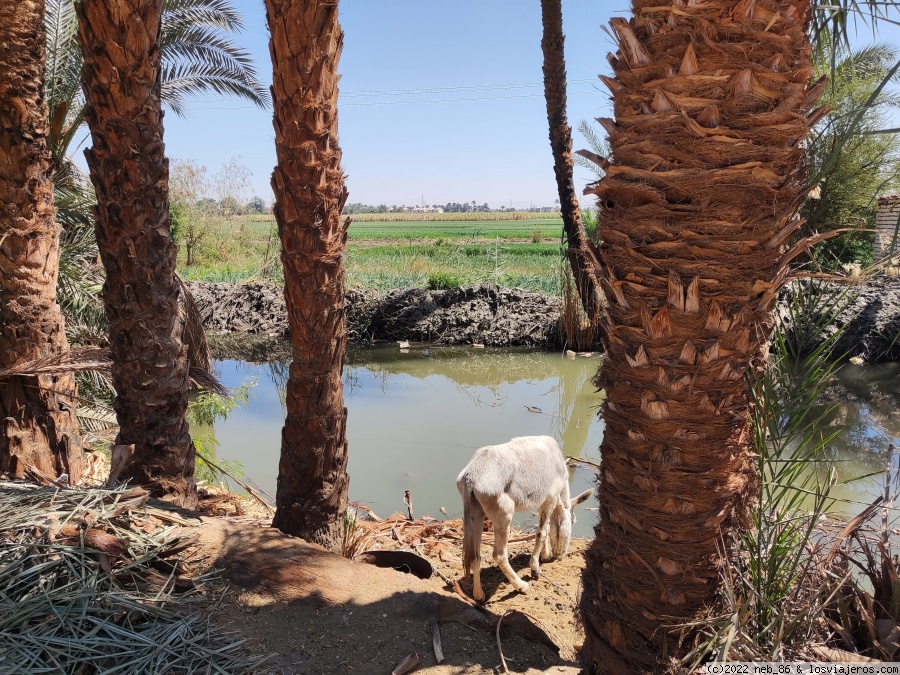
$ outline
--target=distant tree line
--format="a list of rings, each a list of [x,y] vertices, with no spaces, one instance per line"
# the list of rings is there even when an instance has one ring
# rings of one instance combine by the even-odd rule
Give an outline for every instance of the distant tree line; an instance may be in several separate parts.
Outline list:
[[[511,207],[502,206],[496,209],[492,208],[486,203],[479,204],[474,200],[470,202],[449,202],[445,204],[436,204],[430,205],[426,204],[424,208],[440,209],[447,213],[452,213],[520,211],[546,211],[550,207],[534,207],[522,209],[515,209]],[[375,213],[398,213],[413,212],[421,206],[392,205],[382,204],[376,206],[357,202],[346,204],[343,211],[343,215],[349,215]]]

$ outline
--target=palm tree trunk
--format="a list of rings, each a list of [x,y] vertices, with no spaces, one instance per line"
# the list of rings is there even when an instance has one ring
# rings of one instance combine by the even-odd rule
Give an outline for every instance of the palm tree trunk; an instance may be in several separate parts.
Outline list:
[[[604,319],[608,345],[600,380],[607,392],[600,486],[600,520],[588,557],[581,608],[587,632],[584,655],[589,672],[610,672],[618,662],[628,673],[664,671],[666,658],[680,654],[672,617],[691,618],[715,600],[722,560],[717,548],[730,532],[747,524],[747,508],[759,494],[749,422],[751,406],[745,374],[764,365],[776,295],[794,251],[787,248],[800,222],[795,215],[806,183],[801,144],[816,114],[808,115],[825,85],[808,86],[812,71],[806,28],[807,4],[801,0],[707,0],[703,3],[632,0],[633,20],[612,19],[620,50],[612,60],[615,78],[603,78],[613,93],[615,120],[601,120],[609,135],[613,160],[595,191],[601,208],[603,287],[610,304]]]
[[[583,225],[579,203],[574,189],[571,127],[568,125],[566,107],[567,97],[561,0],[541,0],[543,30],[542,49],[544,58],[543,71],[550,141],[565,233],[567,240],[567,254],[585,314],[593,321],[598,316],[602,299],[599,278],[600,263],[596,246],[589,240]]]
[[[79,43],[84,57],[83,80],[93,147],[85,152],[98,202],[95,225],[98,245],[106,272],[103,297],[110,324],[110,344],[113,357],[112,376],[117,393],[115,408],[120,428],[116,444],[135,445],[135,452],[123,476],[150,488],[151,494],[184,506],[195,506],[197,497],[194,475],[194,449],[185,419],[188,398],[189,370],[184,323],[178,308],[180,287],[175,274],[177,248],[171,237],[168,194],[168,164],[164,154],[160,83],[160,27],[162,0],[83,0],[76,4],[79,22]]]
[[[343,39],[336,0],[266,0],[274,78],[273,94],[275,138],[278,163],[273,175],[274,211],[282,246],[286,300],[292,336],[293,356],[287,387],[287,415],[282,437],[274,525],[285,532],[330,547],[339,541],[341,519],[346,509],[349,478],[347,472],[346,409],[343,403],[342,368],[346,342],[343,261],[349,219],[342,225],[340,218],[346,195],[337,130],[338,65]]]
[[[40,358],[67,354],[69,347],[64,331],[64,319],[56,300],[56,287],[59,268],[59,230],[54,220],[53,189],[49,174],[51,159],[47,146],[48,112],[44,97],[45,37],[43,0],[0,0],[0,206],[0,369]],[[0,382],[0,470],[21,477],[29,465],[55,477],[66,472],[73,483],[79,481],[81,472],[81,446],[76,417],[76,384],[71,373],[13,378]]]

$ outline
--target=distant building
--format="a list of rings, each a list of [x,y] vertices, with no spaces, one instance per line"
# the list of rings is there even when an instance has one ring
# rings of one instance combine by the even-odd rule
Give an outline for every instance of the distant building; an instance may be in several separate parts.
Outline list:
[[[444,212],[442,207],[413,207],[410,212],[419,213],[442,213]]]
[[[875,230],[874,255],[878,259],[890,254],[900,253],[900,245],[898,245],[900,230],[900,196],[893,195],[879,198],[876,217]]]

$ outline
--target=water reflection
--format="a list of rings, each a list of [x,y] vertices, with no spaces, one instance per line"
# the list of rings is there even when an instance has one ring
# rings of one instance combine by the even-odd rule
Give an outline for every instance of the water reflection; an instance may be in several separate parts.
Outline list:
[[[349,349],[344,372],[350,454],[350,498],[367,504],[380,516],[403,510],[403,490],[411,490],[416,514],[439,516],[443,506],[451,517],[461,514],[461,502],[453,481],[477,447],[500,442],[517,435],[546,434],[557,437],[566,455],[597,458],[603,423],[595,416],[601,399],[590,381],[597,369],[597,357],[568,359],[560,355],[530,351],[460,348],[400,349],[394,346]],[[229,419],[217,425],[218,457],[243,463],[246,474],[274,492],[283,414],[283,391],[287,373],[287,361],[256,365],[238,361],[221,361],[216,364],[224,384],[234,386],[252,375],[260,379],[249,408],[235,410]],[[573,492],[580,492],[593,484],[593,472],[583,469],[572,470]],[[592,531],[593,512],[583,513],[575,525],[576,533],[585,537]]]
[[[403,510],[403,490],[411,490],[416,515],[440,516],[442,506],[451,518],[461,515],[461,502],[453,481],[477,447],[505,441],[516,435],[549,434],[559,440],[565,454],[597,460],[603,426],[596,413],[601,400],[591,381],[598,365],[598,357],[567,359],[558,354],[524,350],[455,348],[412,348],[405,352],[392,345],[349,349],[344,372],[350,454],[350,498],[366,504],[381,516]],[[882,492],[881,474],[886,463],[898,461],[888,447],[900,445],[900,363],[863,367],[848,365],[837,373],[832,399],[837,401],[833,423],[843,427],[828,447],[840,476],[833,492],[842,511],[855,514]],[[249,407],[235,410],[227,421],[217,423],[218,457],[243,463],[246,474],[274,494],[283,419],[284,387],[287,377],[287,360],[255,365],[240,361],[220,361],[216,364],[224,384],[232,387],[255,375],[259,380]],[[572,471],[573,494],[593,486],[593,470],[580,468]],[[596,510],[579,517],[574,530],[578,536],[590,536]],[[875,473],[879,475],[842,485],[851,478]],[[586,505],[596,508],[596,499]]]
[[[835,377],[835,385],[829,393],[829,397],[836,401],[833,423],[840,428],[840,432],[829,444],[830,455],[835,460],[840,482],[863,476],[869,477],[836,487],[833,495],[844,501],[838,503],[838,509],[846,513],[855,513],[883,492],[883,472],[887,467],[897,470],[897,455],[890,449],[900,447],[900,362],[860,366],[848,364],[839,369]]]

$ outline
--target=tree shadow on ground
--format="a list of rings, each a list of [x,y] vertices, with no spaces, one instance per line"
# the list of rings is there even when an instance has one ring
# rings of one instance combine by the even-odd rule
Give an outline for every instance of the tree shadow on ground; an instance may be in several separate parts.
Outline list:
[[[255,524],[212,519],[203,524],[199,552],[207,566],[218,568],[234,586],[216,614],[215,621],[242,634],[255,654],[275,654],[270,663],[278,673],[389,673],[409,654],[416,652],[422,664],[416,672],[443,673],[493,673],[502,666],[493,623],[488,615],[449,590],[439,578],[423,580],[408,574],[351,561],[273,529]],[[505,619],[501,625],[501,643],[510,673],[548,672],[579,673],[578,664],[562,659],[544,634],[521,615]],[[433,645],[433,623],[438,624],[445,661],[437,666]],[[485,574],[486,590],[495,592],[498,586]]]

